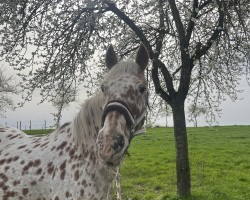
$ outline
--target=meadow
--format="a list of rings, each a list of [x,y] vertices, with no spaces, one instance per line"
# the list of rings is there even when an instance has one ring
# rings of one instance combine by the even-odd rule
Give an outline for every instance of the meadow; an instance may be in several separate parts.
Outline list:
[[[129,149],[129,153],[121,167],[121,174],[122,196],[123,200],[219,200],[250,200],[250,126],[224,126],[211,129],[207,127],[188,128],[189,157],[191,172],[192,196],[185,198],[176,196],[175,148],[173,132],[173,128],[156,128],[148,129],[146,133],[133,139]]]
[[[230,126],[226,127],[214,127],[212,130],[207,127],[192,128],[188,128],[189,157],[191,170],[192,194],[189,198],[181,198],[176,196],[175,150],[173,132],[173,128],[160,128],[148,129],[146,134],[138,137],[133,140],[129,150],[130,156],[126,158],[121,168],[122,190],[124,200],[176,200],[180,199],[199,200],[246,200],[250,199],[250,126]]]

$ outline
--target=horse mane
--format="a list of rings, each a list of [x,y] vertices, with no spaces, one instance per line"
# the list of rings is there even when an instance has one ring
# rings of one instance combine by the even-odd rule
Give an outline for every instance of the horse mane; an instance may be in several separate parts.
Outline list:
[[[95,144],[95,140],[93,143],[93,138],[94,140],[97,138],[98,132],[101,126],[101,118],[103,102],[103,96],[101,92],[97,92],[95,95],[85,101],[81,106],[80,110],[74,119],[72,124],[72,128],[73,140],[77,142],[75,143],[79,146],[85,147],[81,145],[89,144],[91,143]]]

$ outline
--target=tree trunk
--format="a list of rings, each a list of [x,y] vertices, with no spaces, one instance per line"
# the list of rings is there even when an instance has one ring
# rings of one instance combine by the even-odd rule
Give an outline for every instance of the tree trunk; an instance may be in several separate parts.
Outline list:
[[[175,138],[176,154],[176,162],[177,184],[177,194],[182,196],[186,196],[190,195],[191,182],[190,181],[190,172],[188,154],[188,149],[187,134],[185,117],[184,104],[184,100],[180,100],[176,99],[173,104],[172,107],[173,111],[174,131]]]

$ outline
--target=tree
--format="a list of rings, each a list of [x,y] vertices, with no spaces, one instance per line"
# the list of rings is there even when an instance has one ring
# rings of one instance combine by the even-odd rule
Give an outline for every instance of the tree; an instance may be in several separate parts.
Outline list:
[[[16,2],[5,0],[0,3],[1,14],[0,21],[2,28],[0,32],[2,39],[1,46],[3,47],[0,54],[20,72],[20,76],[24,79],[23,89],[27,91],[26,99],[29,99],[33,91],[37,88],[41,88],[41,94],[44,99],[48,98],[53,99],[60,88],[62,80],[67,80],[68,86],[76,85],[88,79],[96,65],[87,65],[86,61],[91,58],[96,49],[105,49],[111,42],[123,57],[130,55],[142,42],[147,49],[153,66],[149,68],[156,93],[171,106],[173,114],[176,153],[177,191],[178,195],[189,195],[191,187],[185,112],[185,101],[196,101],[198,106],[202,102],[210,111],[216,111],[224,96],[229,95],[232,99],[237,99],[237,86],[239,78],[244,74],[249,74],[249,18],[250,2],[246,0],[170,0],[166,1],[160,0],[141,1],[115,0],[84,0],[79,2],[56,0],[32,1],[22,0]],[[30,58],[25,54],[27,49],[32,49]],[[24,69],[30,73],[25,74]]]
[[[202,106],[197,107],[195,104],[190,104],[188,107],[188,111],[190,115],[190,121],[193,121],[194,122],[194,126],[196,127],[198,126],[197,117],[201,116],[199,115],[203,115],[207,114],[207,110],[206,107]]]
[[[62,115],[62,110],[69,106],[70,102],[71,102],[75,101],[76,97],[76,90],[73,88],[67,87],[66,89],[64,86],[60,86],[61,90],[61,91],[58,92],[57,95],[52,101],[53,106],[56,108],[57,112],[52,114],[54,117],[55,123],[55,127],[60,127],[60,122]],[[64,82],[63,83],[64,85]]]
[[[15,86],[11,84],[12,80],[12,77],[6,77],[2,68],[0,68],[0,117],[5,117],[5,114],[8,109],[14,110],[14,102],[10,96],[10,95],[15,94],[17,93],[16,86]]]

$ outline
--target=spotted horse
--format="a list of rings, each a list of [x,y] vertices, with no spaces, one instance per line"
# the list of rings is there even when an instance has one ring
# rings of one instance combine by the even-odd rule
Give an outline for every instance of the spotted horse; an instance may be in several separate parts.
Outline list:
[[[91,98],[85,101],[75,118],[69,123],[65,124],[50,134],[45,136],[37,137],[28,135],[15,128],[0,126],[0,199],[5,200],[65,200],[69,199],[76,200],[104,200],[111,199],[110,191],[113,185],[116,169],[121,163],[133,137],[141,132],[145,116],[147,106],[148,94],[147,83],[144,76],[144,72],[148,62],[148,53],[142,44],[137,53],[135,61],[131,60],[123,61],[118,62],[116,55],[112,46],[109,47],[106,54],[106,64],[108,71],[102,83],[99,91]]]

